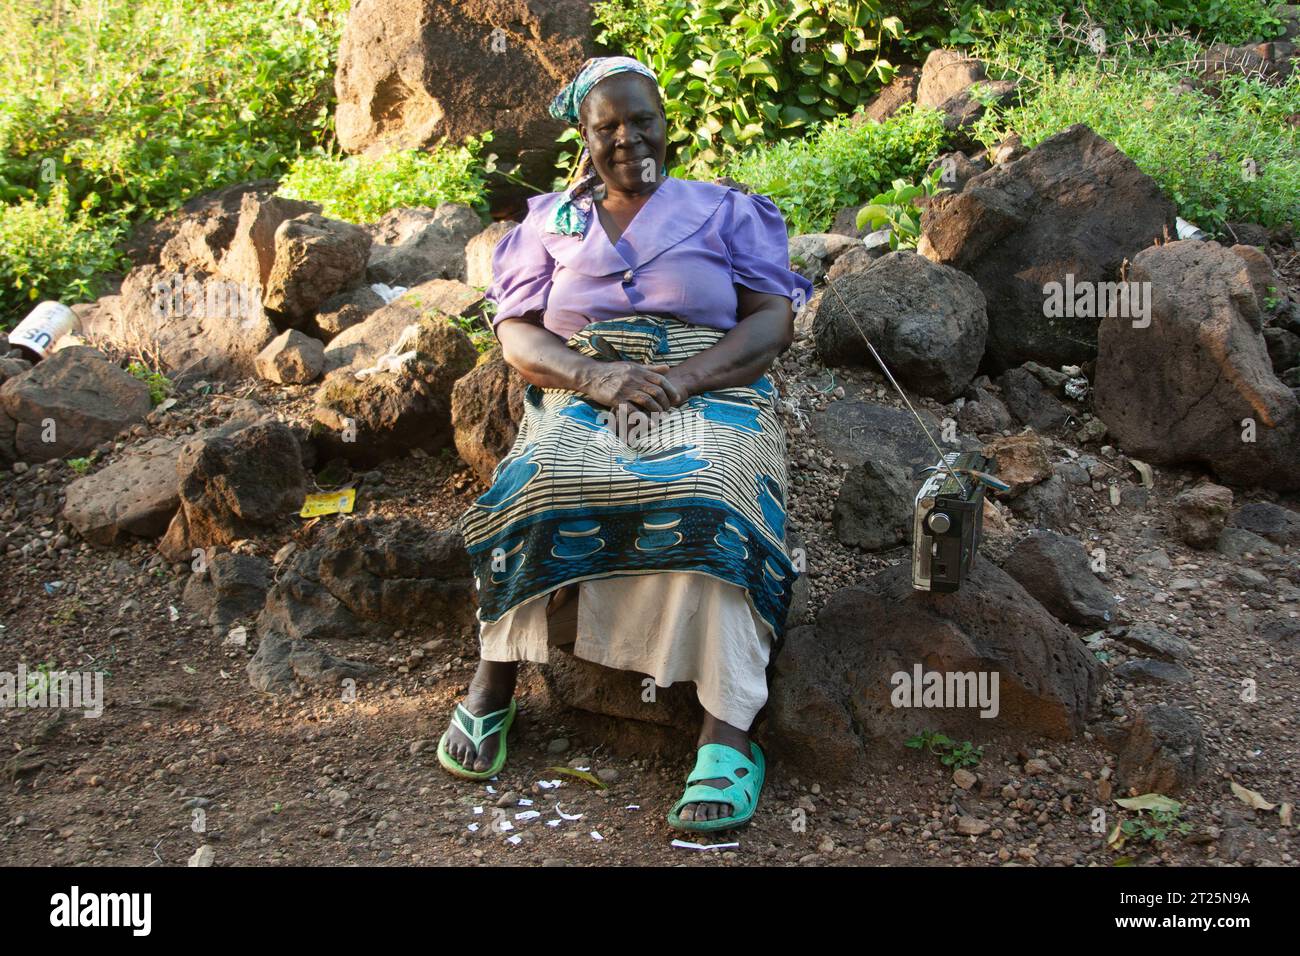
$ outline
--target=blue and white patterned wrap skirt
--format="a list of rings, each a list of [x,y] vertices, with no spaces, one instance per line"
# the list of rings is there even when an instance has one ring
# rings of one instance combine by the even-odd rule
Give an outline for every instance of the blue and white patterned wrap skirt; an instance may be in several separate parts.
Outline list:
[[[765,374],[750,386],[708,391],[655,418],[652,427],[610,427],[612,412],[571,389],[526,388],[523,417],[513,447],[494,472],[491,487],[459,518],[478,590],[480,622],[495,622],[514,607],[572,582],[666,571],[699,572],[738,585],[777,639],[782,639],[796,574],[785,545],[787,482],[785,434],[776,412],[777,389]],[[676,365],[719,341],[726,331],[659,316],[637,315],[591,323],[568,340],[567,346],[595,359]]]

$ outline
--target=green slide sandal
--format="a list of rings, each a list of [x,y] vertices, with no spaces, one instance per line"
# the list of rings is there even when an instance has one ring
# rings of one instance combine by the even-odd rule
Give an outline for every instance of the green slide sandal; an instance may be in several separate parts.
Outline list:
[[[450,730],[445,731],[440,740],[437,753],[440,764],[455,776],[472,780],[485,780],[497,775],[503,767],[507,757],[506,736],[517,713],[517,702],[513,697],[508,707],[482,716],[473,716],[461,703],[457,704],[452,720],[456,726],[472,743],[476,752],[487,737],[499,731],[502,735],[499,748],[495,758],[489,769],[481,772],[467,769],[451,756],[447,748]]]
[[[667,816],[669,824],[679,830],[701,832],[724,830],[741,826],[752,818],[765,777],[765,761],[763,753],[757,744],[751,741],[752,762],[735,749],[722,744],[707,744],[699,748],[696,765],[688,777],[686,791]],[[686,804],[699,802],[728,803],[734,808],[732,815],[708,821],[683,820],[679,813]],[[713,778],[724,778],[733,781],[729,787],[721,788],[696,782]],[[743,768],[749,772],[743,777],[736,775],[736,771]]]

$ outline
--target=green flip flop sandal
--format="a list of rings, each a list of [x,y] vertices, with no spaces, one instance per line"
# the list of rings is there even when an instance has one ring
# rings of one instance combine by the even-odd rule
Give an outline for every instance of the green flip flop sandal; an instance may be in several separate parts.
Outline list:
[[[717,831],[738,827],[748,822],[754,814],[765,776],[765,760],[761,748],[751,740],[752,761],[746,759],[737,749],[721,744],[707,744],[699,748],[696,765],[687,779],[688,787],[668,815],[669,825],[679,830],[699,832]],[[686,804],[699,802],[729,803],[733,809],[732,815],[708,821],[682,820],[680,812]],[[696,783],[713,778],[724,778],[733,781],[729,787],[722,788]],[[737,776],[736,771],[743,768],[749,772],[743,777]]]
[[[502,735],[499,748],[492,765],[486,770],[481,772],[467,769],[452,757],[447,748],[450,730],[445,731],[440,740],[437,753],[440,764],[455,776],[472,780],[485,780],[497,775],[503,767],[507,757],[507,744],[506,737],[517,712],[517,703],[513,696],[508,707],[485,715],[475,716],[458,702],[451,721],[472,743],[476,752],[487,737],[499,731]]]

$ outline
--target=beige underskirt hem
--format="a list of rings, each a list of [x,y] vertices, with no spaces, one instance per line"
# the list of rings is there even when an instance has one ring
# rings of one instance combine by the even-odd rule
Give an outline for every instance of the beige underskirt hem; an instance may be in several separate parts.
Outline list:
[[[695,683],[701,706],[714,717],[746,730],[767,700],[766,670],[772,642],[771,629],[754,609],[742,587],[701,572],[673,571],[600,578],[578,582],[575,656],[609,667],[650,675],[661,688],[682,680]],[[549,592],[514,607],[496,622],[480,624],[481,657],[486,661],[549,661],[549,630],[546,612]]]

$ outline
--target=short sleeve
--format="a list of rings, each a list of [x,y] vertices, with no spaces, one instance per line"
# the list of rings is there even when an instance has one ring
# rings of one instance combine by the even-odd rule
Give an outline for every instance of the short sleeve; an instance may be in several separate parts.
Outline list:
[[[732,190],[729,196],[732,212],[727,243],[732,259],[733,283],[759,292],[780,295],[798,303],[796,290],[801,290],[802,302],[808,302],[813,288],[812,283],[789,268],[789,248],[785,222],[778,208],[772,200],[765,196]]]
[[[497,309],[492,321],[494,330],[499,322],[507,318],[519,318],[528,312],[544,312],[551,288],[555,262],[545,247],[536,231],[535,218],[531,215],[497,243],[493,255],[493,282],[486,293],[486,298],[495,303]]]

